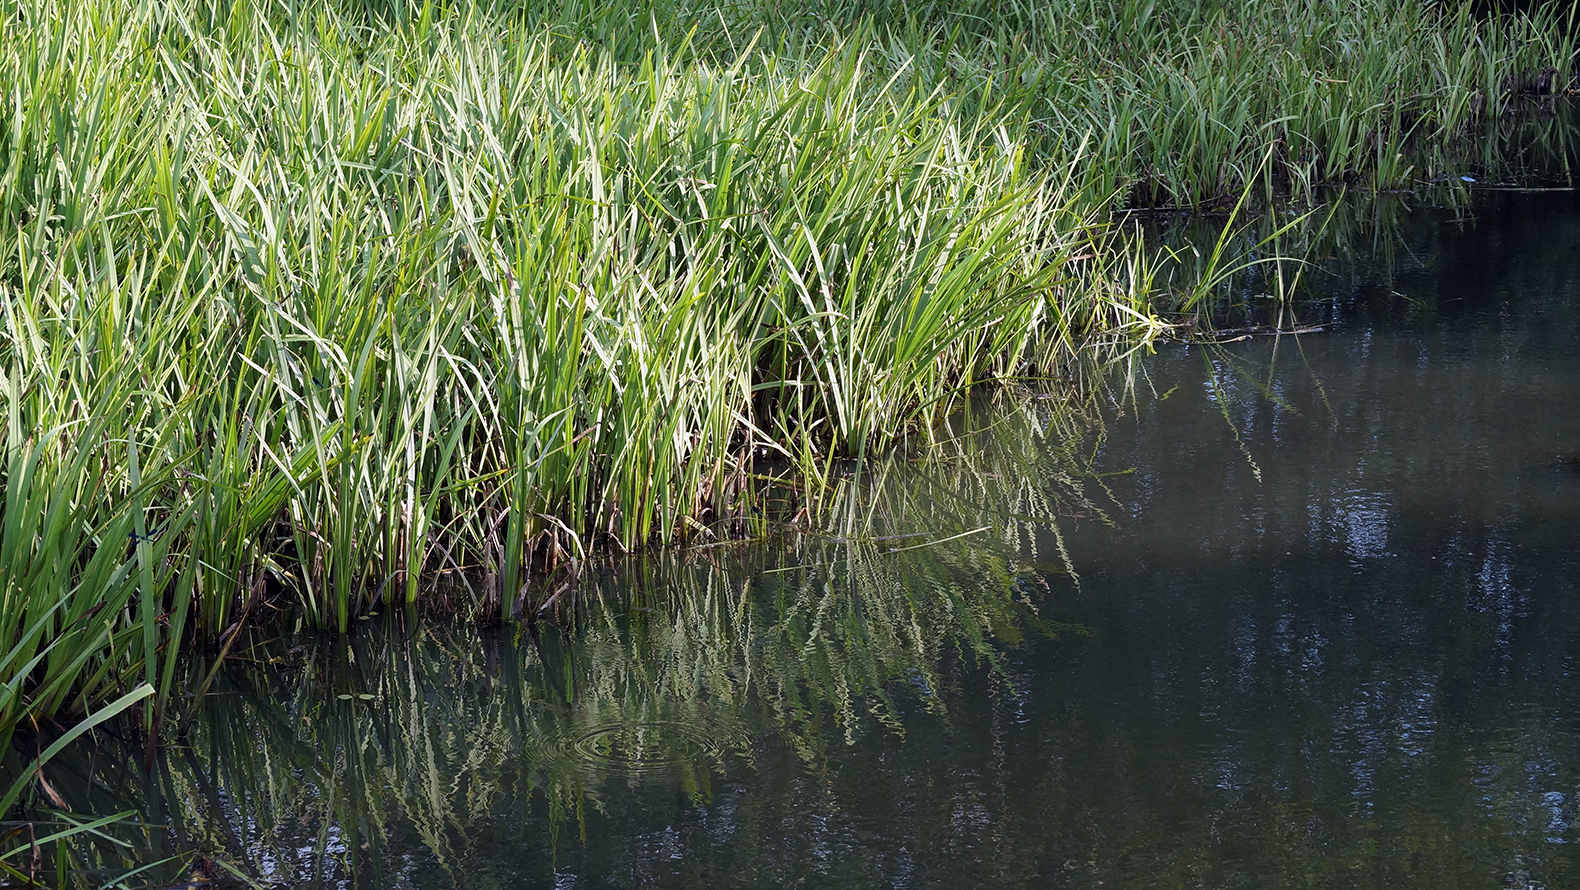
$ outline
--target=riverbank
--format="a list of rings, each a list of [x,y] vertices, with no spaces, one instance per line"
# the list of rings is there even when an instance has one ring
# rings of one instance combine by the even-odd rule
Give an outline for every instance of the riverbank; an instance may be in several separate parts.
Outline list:
[[[503,613],[532,569],[591,552],[737,534],[762,514],[759,461],[771,458],[814,481],[834,457],[859,456],[931,429],[982,381],[1050,377],[1100,344],[1144,344],[1169,323],[1135,244],[1109,224],[1124,206],[1227,207],[1248,188],[1296,200],[1328,182],[1390,188],[1458,174],[1522,94],[1565,90],[1572,67],[1556,3],[1534,17],[1489,21],[1423,4],[1147,4],[732,5],[333,4],[296,17],[288,7],[159,0],[107,10],[35,0],[8,6],[0,78],[8,93],[0,183],[0,388],[6,392],[0,568],[1,743],[25,717],[67,719],[131,689],[159,690],[134,703],[157,728],[181,648],[287,608],[309,626],[339,629],[379,603],[417,601],[437,575],[464,580],[463,613]]]
[[[1349,250],[1308,273],[1313,294],[1293,307],[1323,334],[1166,345],[1134,363],[1134,387],[1081,406],[995,387],[948,421],[936,448],[876,461],[837,479],[822,519],[806,532],[588,561],[544,618],[528,628],[435,621],[416,610],[384,607],[344,635],[262,625],[245,631],[215,676],[215,651],[189,652],[175,675],[184,733],[167,732],[146,772],[141,734],[122,728],[71,747],[47,767],[49,783],[76,814],[31,808],[40,835],[88,812],[135,814],[70,847],[68,873],[88,890],[142,868],[126,885],[172,886],[206,859],[219,886],[544,887],[1047,886],[1330,888],[1499,886],[1514,862],[1535,886],[1576,886],[1574,790],[1580,783],[1580,724],[1568,683],[1580,638],[1579,470],[1566,458],[1580,437],[1580,415],[1557,409],[1580,398],[1580,205],[1573,192],[1482,193],[1471,207],[1436,207],[1394,196],[1345,202],[1386,230],[1351,224]]]

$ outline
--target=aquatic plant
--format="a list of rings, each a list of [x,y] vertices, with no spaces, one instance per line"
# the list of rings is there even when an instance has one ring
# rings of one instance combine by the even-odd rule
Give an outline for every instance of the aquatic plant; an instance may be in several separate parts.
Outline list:
[[[1488,20],[1423,4],[1154,3],[759,5],[337,2],[312,6],[239,0],[145,0],[103,8],[54,0],[10,0],[0,7],[0,233],[0,389],[5,395],[0,536],[0,734],[31,720],[68,719],[143,686],[143,728],[158,731],[184,642],[199,636],[226,651],[261,613],[287,607],[306,625],[345,630],[359,613],[440,590],[467,614],[512,614],[529,572],[601,550],[722,537],[764,522],[764,457],[806,480],[833,480],[836,460],[937,433],[980,383],[1059,375],[1095,344],[1141,344],[1167,331],[1144,253],[1108,217],[1119,203],[1199,205],[1258,185],[1297,196],[1336,178],[1395,185],[1455,169],[1522,91],[1563,90],[1571,62],[1556,3],[1529,17]]]
[[[1088,436],[1065,437],[1068,409],[1040,402],[1022,415],[1042,436],[1000,417],[994,430],[962,430],[921,466],[893,461],[877,475],[835,479],[830,510],[870,517],[859,537],[846,537],[840,523],[783,535],[775,548],[729,544],[689,556],[672,553],[587,567],[566,596],[532,628],[479,632],[468,623],[430,623],[411,613],[374,616],[375,632],[324,638],[269,639],[250,633],[186,730],[187,744],[160,749],[153,783],[113,767],[139,745],[106,738],[93,758],[85,750],[53,772],[67,798],[105,800],[92,786],[110,791],[115,806],[167,814],[169,831],[124,824],[66,853],[69,874],[114,874],[156,859],[168,874],[199,857],[255,883],[390,884],[397,850],[424,849],[426,870],[453,880],[484,880],[470,873],[485,827],[507,802],[549,848],[585,845],[588,822],[626,808],[631,784],[668,787],[699,805],[716,797],[715,775],[755,759],[766,740],[810,764],[870,733],[903,734],[902,710],[943,711],[941,663],[953,657],[996,664],[1001,650],[1025,638],[1079,632],[1040,615],[1023,588],[1040,577],[1033,535],[1079,502],[1079,444]],[[1053,475],[1015,476],[1018,494],[997,490],[1027,462]],[[940,533],[989,518],[993,535]],[[208,665],[195,658],[187,684],[196,686]],[[305,833],[323,839],[311,849],[289,841]],[[147,852],[127,860],[116,840]]]

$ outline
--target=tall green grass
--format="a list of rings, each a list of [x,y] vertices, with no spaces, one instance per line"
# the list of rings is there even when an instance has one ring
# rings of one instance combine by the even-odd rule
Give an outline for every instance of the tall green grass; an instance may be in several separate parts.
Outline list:
[[[967,0],[963,2],[816,0],[800,4],[690,3],[618,8],[635,24],[653,19],[663,31],[697,30],[693,43],[714,57],[736,58],[741,36],[765,27],[768,41],[805,49],[850,32],[852,21],[872,23],[871,41],[904,81],[954,92],[967,109],[996,108],[1004,128],[1054,166],[1077,163],[1089,197],[1140,206],[1191,206],[1232,199],[1248,179],[1257,177],[1267,146],[1277,147],[1270,171],[1286,194],[1309,199],[1323,185],[1344,182],[1392,189],[1463,173],[1469,147],[1503,122],[1522,94],[1555,95],[1574,86],[1577,8],[1565,3],[1536,4],[1524,15],[1476,15],[1469,4],[1416,0],[1394,3],[1312,0],[1300,3],[1155,0]],[[612,44],[616,53],[641,51],[619,40],[606,17],[573,13],[556,20],[556,28]]]
[[[74,6],[23,8],[56,43],[33,46],[69,65],[12,55],[19,105],[12,121],[5,202],[15,230],[2,267],[11,495],[69,492],[70,519],[41,500],[8,510],[8,520],[84,536],[56,582],[19,581],[12,590],[56,591],[96,557],[162,602],[178,575],[195,605],[170,617],[218,635],[264,590],[291,589],[309,624],[341,628],[370,602],[414,599],[425,571],[496,576],[474,602],[515,589],[533,560],[678,538],[747,506],[746,461],[757,444],[794,454],[851,453],[941,415],[976,381],[1016,373],[1043,350],[1070,351],[1087,332],[1112,326],[1104,302],[1064,287],[1095,220],[1017,144],[994,135],[992,118],[963,116],[946,93],[873,85],[868,48],[852,41],[787,75],[681,60],[659,48],[635,68],[535,33],[501,43],[499,21],[472,13],[373,34],[323,15],[307,26],[242,4],[218,27],[196,11],[155,4],[106,16]],[[7,535],[13,572],[38,563],[47,538],[20,529]],[[1033,336],[1044,319],[1060,328],[1045,341]]]
[[[0,535],[0,733],[148,687],[142,721],[152,731],[168,711],[178,650],[194,635],[228,647],[244,624],[283,607],[307,625],[342,630],[377,603],[417,601],[435,576],[457,581],[468,614],[512,614],[530,571],[597,550],[715,537],[758,515],[767,457],[813,480],[914,432],[924,438],[983,381],[1049,376],[1097,343],[1142,343],[1166,331],[1142,252],[1108,221],[1116,205],[1210,202],[1261,181],[1295,195],[1344,177],[1390,186],[1457,168],[1522,89],[1562,89],[1571,67],[1556,3],[1533,18],[1485,20],[1423,4],[1098,2],[1035,4],[537,4],[150,0],[105,6],[49,0],[5,0],[0,18],[0,391],[5,392]]]

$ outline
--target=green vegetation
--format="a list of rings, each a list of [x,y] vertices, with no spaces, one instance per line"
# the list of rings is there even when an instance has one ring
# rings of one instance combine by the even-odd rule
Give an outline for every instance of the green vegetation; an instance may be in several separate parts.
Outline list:
[[[871,734],[904,734],[903,712],[946,713],[949,661],[998,663],[1004,648],[1028,639],[1082,633],[1047,620],[1028,596],[1061,561],[1057,553],[1040,554],[1036,540],[1072,509],[1097,514],[1080,446],[1093,440],[1080,415],[1055,400],[1004,399],[985,412],[993,426],[952,421],[948,438],[923,461],[877,460],[867,473],[830,479],[823,524],[768,546],[728,543],[702,558],[671,550],[643,560],[600,560],[530,633],[509,629],[481,634],[466,622],[424,622],[415,613],[385,611],[369,619],[375,632],[319,637],[248,631],[211,693],[196,707],[182,744],[159,750],[152,781],[118,766],[143,754],[137,740],[102,739],[58,761],[49,778],[64,799],[142,813],[164,810],[169,827],[124,824],[73,846],[71,871],[109,876],[159,862],[139,879],[164,887],[198,854],[258,884],[292,874],[301,883],[389,886],[399,879],[385,870],[397,851],[426,851],[442,884],[495,886],[473,872],[486,826],[502,813],[533,839],[575,848],[592,819],[629,809],[633,783],[672,784],[698,805],[717,797],[715,779],[727,765],[754,761],[765,735],[786,758],[810,765]],[[183,664],[185,688],[199,687],[213,656]],[[302,837],[320,837],[317,848],[303,852]],[[64,825],[68,814],[39,813]],[[994,534],[963,534],[989,524]],[[755,841],[772,846],[772,830]]]
[[[1461,169],[1522,91],[1563,90],[1572,67],[1557,3],[1533,18],[1484,20],[1422,2],[1204,3],[675,4],[285,3],[155,0],[108,5],[9,0],[0,5],[0,382],[5,414],[0,460],[0,746],[25,722],[138,704],[150,732],[168,711],[180,647],[195,636],[230,646],[242,624],[283,603],[310,626],[340,629],[378,603],[419,601],[432,578],[447,573],[467,614],[509,613],[529,571],[601,549],[722,536],[762,516],[764,457],[813,481],[829,478],[835,460],[932,432],[982,381],[1052,377],[1099,345],[1144,343],[1167,331],[1146,246],[1110,226],[1116,207],[1222,202],[1253,187],[1309,202],[1325,182],[1403,185]]]
[[[1496,886],[1514,855],[1551,886],[1570,886],[1577,864],[1557,843],[1549,788],[1574,775],[1576,738],[1561,677],[1580,628],[1573,596],[1525,636],[1518,685],[1486,676],[1507,630],[1479,612],[1465,626],[1454,601],[1485,569],[1475,558],[1421,580],[1405,567],[1381,585],[1356,579],[1349,561],[1300,557],[1288,596],[1268,596],[1253,562],[1304,537],[1308,503],[1279,497],[1255,518],[1226,514],[1234,498],[1209,498],[1197,536],[1137,540],[1136,503],[1194,500],[1139,482],[1112,499],[1082,457],[1102,445],[1106,467],[1129,449],[1198,467],[1212,461],[1175,452],[1233,442],[1211,408],[1174,416],[1181,424],[1121,421],[1110,432],[1050,400],[1000,393],[978,414],[992,429],[955,424],[923,460],[873,461],[864,474],[834,477],[816,533],[591,563],[535,629],[427,622],[411,611],[382,610],[351,635],[246,632],[179,742],[157,750],[151,773],[125,766],[145,751],[136,733],[100,734],[52,763],[48,780],[78,814],[34,810],[43,834],[86,810],[138,814],[70,846],[66,876],[88,890],[118,881],[129,888],[176,886],[199,855],[236,886],[493,888],[551,885],[558,871],[594,887],[889,886],[911,850],[929,886],[957,866],[962,886],[1039,887],[1058,862],[1077,886],[1334,888]],[[1296,381],[1311,372],[1285,342],[1238,355],[1236,404],[1273,404],[1254,380]],[[1370,430],[1353,428],[1281,455],[1279,463],[1333,469]],[[1492,731],[1461,732],[1433,723],[1399,727],[1458,686],[1457,721]],[[1264,526],[1271,541],[1247,559],[1227,555],[1236,521]],[[1326,427],[1309,380],[1289,395],[1306,431]],[[1137,411],[1206,400],[1204,393],[1153,393],[1142,383]],[[1365,386],[1330,389],[1339,416],[1374,405]],[[1080,556],[1081,588],[1061,572],[1058,532]],[[1270,492],[1323,485],[1323,478],[1273,472]],[[1368,767],[1389,778],[1357,802],[1355,771]],[[203,681],[214,654],[185,662],[185,689]],[[1544,523],[1546,545],[1567,549],[1566,526]],[[1532,781],[1530,763],[1544,757],[1557,777]],[[1121,542],[1095,532],[1107,508]],[[1201,538],[1224,543],[1211,557],[1186,543]],[[1374,378],[1377,367],[1361,362],[1349,383]],[[1375,733],[1400,733],[1381,752]]]

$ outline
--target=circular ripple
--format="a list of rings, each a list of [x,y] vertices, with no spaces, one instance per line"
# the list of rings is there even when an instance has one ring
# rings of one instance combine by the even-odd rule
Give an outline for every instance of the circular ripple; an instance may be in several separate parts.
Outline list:
[[[683,765],[696,765],[700,759],[716,759],[720,752],[713,739],[694,724],[665,721],[608,724],[585,729],[576,737],[573,746],[574,756],[583,763],[605,770],[642,774],[664,771]]]

